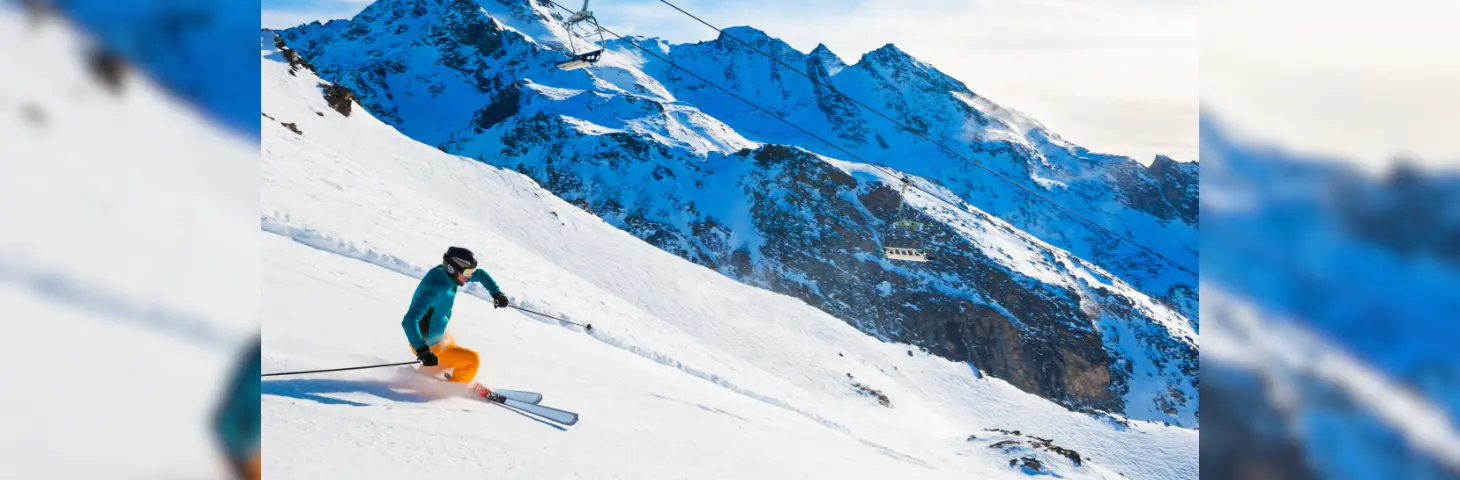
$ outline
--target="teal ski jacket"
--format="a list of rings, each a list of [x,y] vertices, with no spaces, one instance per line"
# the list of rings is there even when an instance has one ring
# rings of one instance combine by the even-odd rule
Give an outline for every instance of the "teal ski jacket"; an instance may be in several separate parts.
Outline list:
[[[212,414],[211,427],[216,443],[220,446],[233,466],[245,465],[254,457],[260,454],[261,409],[259,400],[261,392],[261,339],[255,338],[250,346],[242,352],[234,367],[225,392]]]
[[[427,272],[415,291],[408,311],[402,323],[407,337],[413,349],[418,349],[441,342],[450,318],[458,286],[442,266],[438,265]],[[502,292],[488,273],[478,268],[467,282],[478,282],[494,295]]]

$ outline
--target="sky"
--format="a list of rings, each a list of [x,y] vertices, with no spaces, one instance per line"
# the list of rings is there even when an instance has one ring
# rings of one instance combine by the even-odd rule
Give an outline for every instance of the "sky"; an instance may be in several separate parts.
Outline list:
[[[858,0],[748,1],[670,0],[719,28],[749,24],[806,53],[822,42],[850,64],[864,53],[890,43],[964,82],[972,91],[1001,105],[1031,115],[1064,139],[1099,152],[1125,155],[1147,164],[1159,153],[1183,161],[1198,159],[1199,71],[1201,12],[1197,0]],[[599,0],[589,5],[601,23],[618,33],[658,37],[677,43],[714,39],[716,32],[656,0]],[[262,0],[262,26],[279,29],[312,21],[350,17],[369,4],[371,0]],[[577,8],[581,3],[561,0],[566,5]]]
[[[1453,21],[1460,16],[1460,2],[1428,0],[1223,0],[1202,5],[1201,91],[1203,107],[1248,140],[1271,144],[1304,154],[1327,156],[1332,160],[1352,163],[1371,173],[1381,173],[1401,157],[1424,169],[1453,171],[1460,166],[1460,57],[1454,50],[1460,38]]]

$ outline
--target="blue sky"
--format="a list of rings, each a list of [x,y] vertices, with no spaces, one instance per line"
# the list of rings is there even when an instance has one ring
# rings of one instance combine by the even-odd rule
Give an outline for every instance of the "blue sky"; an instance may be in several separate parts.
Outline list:
[[[795,3],[778,0],[715,1],[705,0],[670,0],[677,5],[722,28],[737,25],[752,25],[806,52],[822,42],[851,64],[863,54],[889,42],[965,82],[972,90],[1007,107],[1030,114],[1067,139],[1097,151],[1125,154],[1147,163],[1158,152],[1184,161],[1197,158],[1198,90],[1201,12],[1197,0],[803,0]],[[715,32],[656,0],[593,0],[591,8],[603,24],[619,33],[663,38],[675,43],[713,39]],[[261,0],[263,27],[280,28],[318,20],[350,17],[368,5],[372,0]]]

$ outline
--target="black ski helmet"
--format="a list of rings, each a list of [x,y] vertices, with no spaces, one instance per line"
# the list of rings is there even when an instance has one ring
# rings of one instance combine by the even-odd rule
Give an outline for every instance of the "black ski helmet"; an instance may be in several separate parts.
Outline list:
[[[447,272],[453,275],[456,275],[466,270],[476,268],[477,262],[472,252],[467,249],[453,246],[449,248],[443,256],[443,264]]]

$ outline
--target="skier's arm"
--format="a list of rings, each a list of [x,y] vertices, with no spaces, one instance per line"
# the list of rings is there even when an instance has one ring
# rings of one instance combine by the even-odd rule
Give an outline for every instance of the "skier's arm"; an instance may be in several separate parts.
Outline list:
[[[436,289],[424,289],[413,298],[411,306],[402,322],[402,326],[413,349],[418,350],[427,346],[424,339],[424,332],[420,332],[420,320],[434,300],[436,295]]]
[[[483,269],[477,269],[469,281],[474,281],[484,286],[491,294],[496,295],[502,293],[492,277]]]

